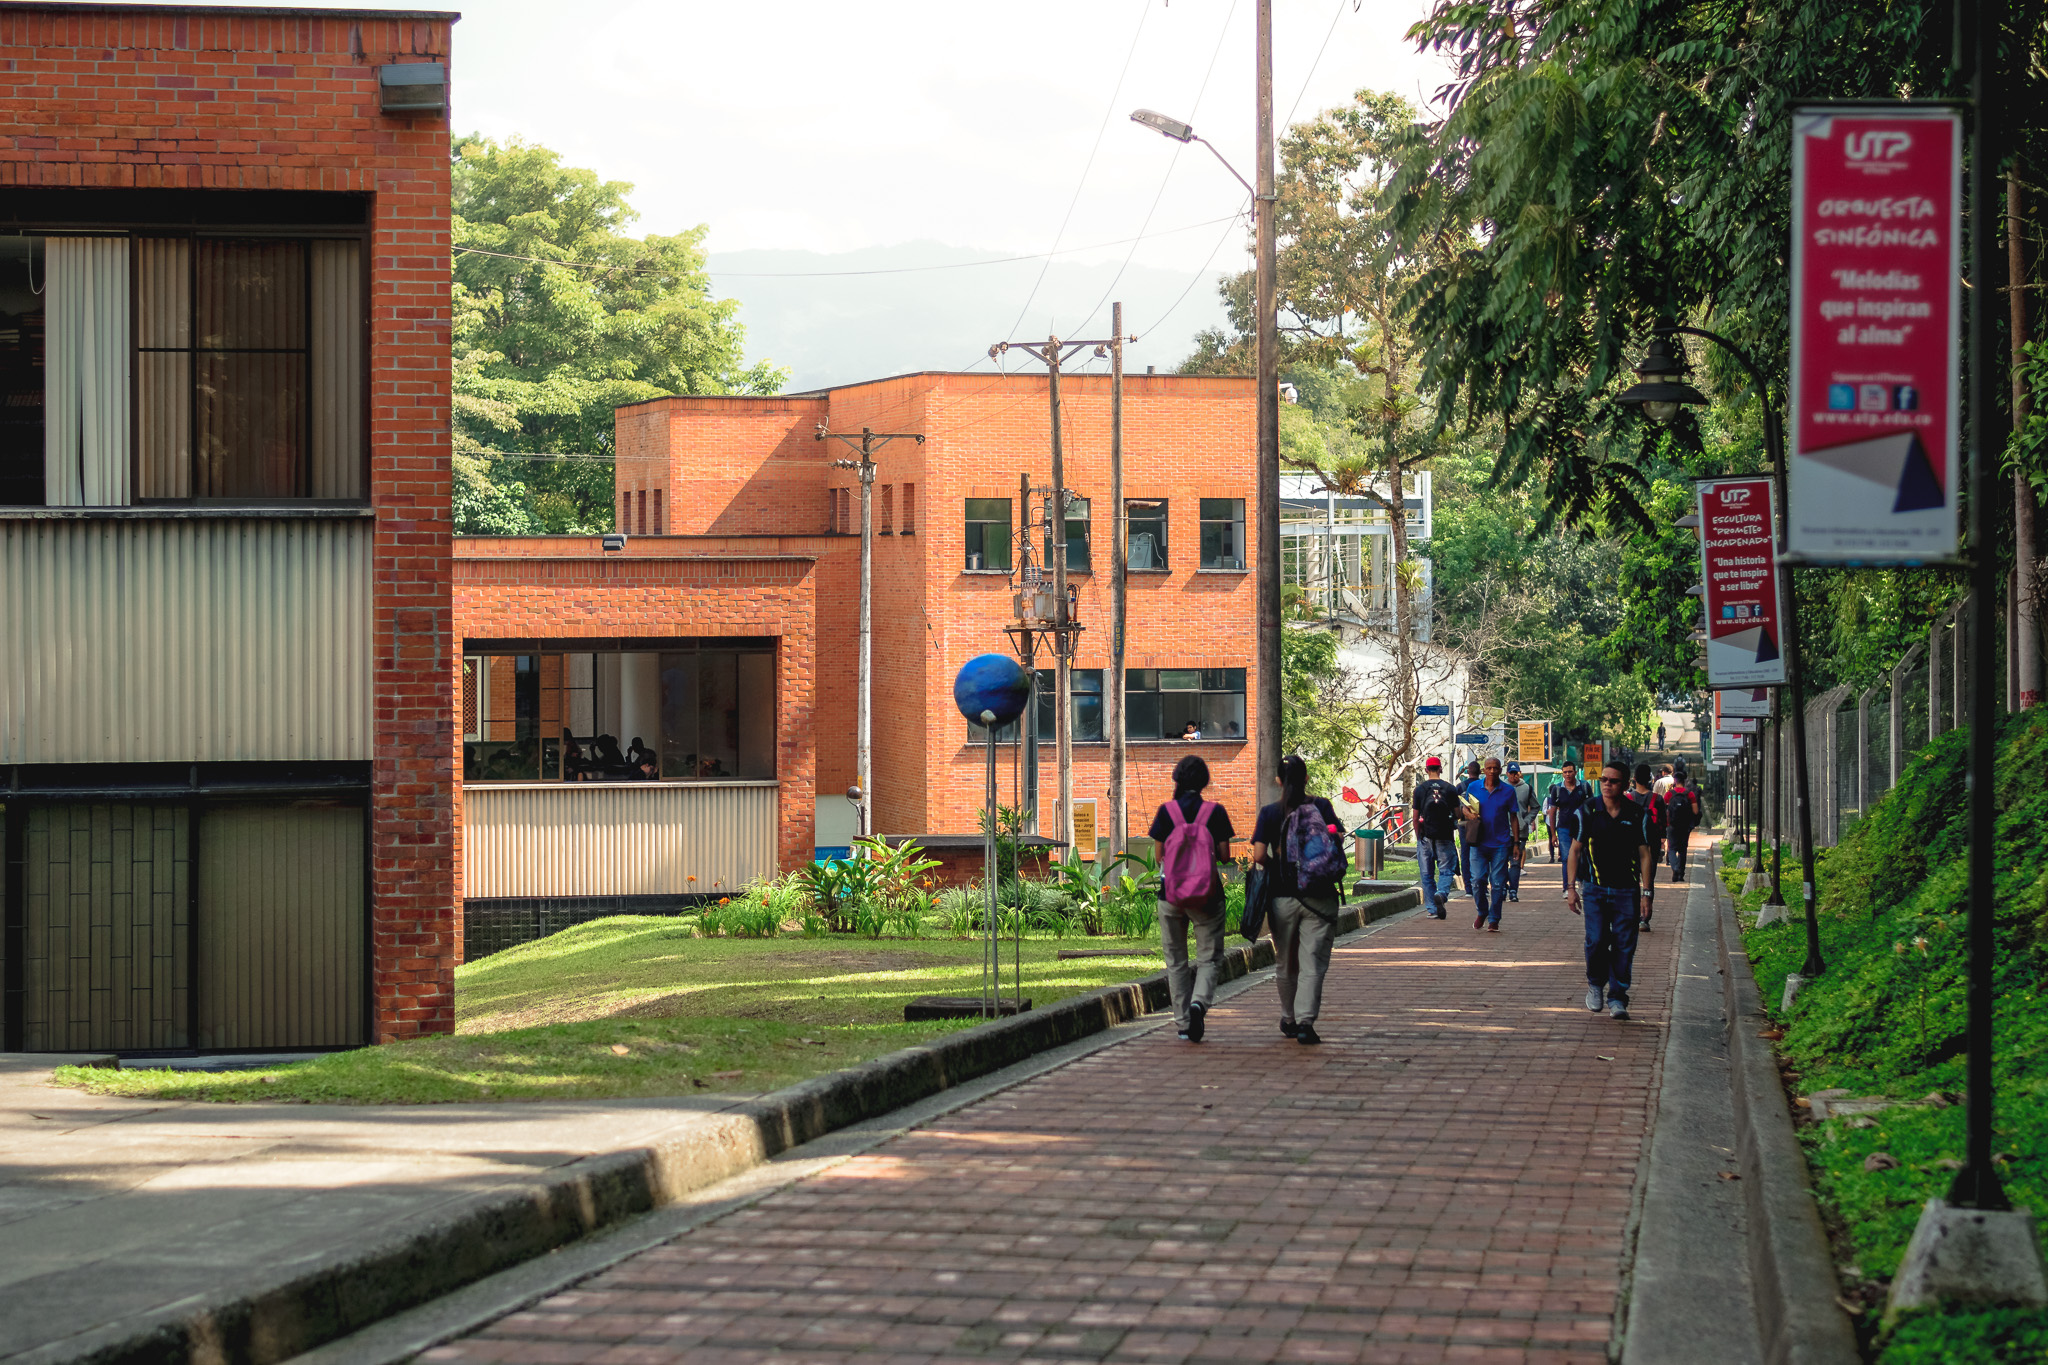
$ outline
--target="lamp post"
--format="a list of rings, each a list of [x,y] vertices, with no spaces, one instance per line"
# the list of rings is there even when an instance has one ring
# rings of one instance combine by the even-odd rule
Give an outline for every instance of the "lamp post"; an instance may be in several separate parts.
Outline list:
[[[1271,0],[1258,0],[1255,52],[1257,96],[1256,187],[1235,170],[1215,147],[1196,135],[1190,124],[1150,110],[1135,110],[1131,120],[1182,143],[1201,142],[1252,195],[1255,208],[1256,263],[1255,268],[1257,443],[1255,523],[1257,542],[1255,585],[1257,618],[1255,746],[1260,806],[1278,799],[1278,774],[1281,758],[1281,638],[1282,634],[1279,490],[1279,432],[1276,193],[1273,162],[1274,126],[1271,85]]]
[[[1807,954],[1799,975],[1809,980],[1824,973],[1815,901],[1815,857],[1810,816],[1804,687],[1796,601],[1790,567],[1783,561],[1786,507],[1786,471],[1782,432],[1768,386],[1759,366],[1746,352],[1724,337],[1704,329],[1685,326],[1658,327],[1641,364],[1635,369],[1640,381],[1618,397],[1619,402],[1641,408],[1645,416],[1662,425],[1674,420],[1682,406],[1703,406],[1709,400],[1685,380],[1688,370],[1683,355],[1670,339],[1673,334],[1696,335],[1723,348],[1744,370],[1755,390],[1763,411],[1764,439],[1779,503],[1777,583],[1785,612],[1781,638],[1791,713],[1794,780],[1794,825],[1800,848]]]

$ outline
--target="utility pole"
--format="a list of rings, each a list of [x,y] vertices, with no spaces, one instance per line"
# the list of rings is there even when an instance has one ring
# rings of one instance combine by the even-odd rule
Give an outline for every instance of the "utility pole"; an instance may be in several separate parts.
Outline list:
[[[1255,50],[1257,120],[1255,194],[1256,243],[1257,381],[1256,595],[1258,617],[1256,759],[1259,768],[1257,803],[1262,807],[1279,799],[1278,771],[1281,759],[1281,558],[1279,500],[1279,427],[1276,226],[1276,199],[1272,81],[1272,0],[1258,0]]]
[[[1065,484],[1060,389],[1061,366],[1065,357],[1090,347],[1099,356],[1108,356],[1111,347],[1120,347],[1119,338],[1067,341],[1051,335],[1044,343],[1002,342],[989,348],[993,359],[1012,349],[1022,350],[1047,364],[1049,379],[1051,478],[1047,531],[1053,574],[1053,617],[1050,631],[1055,641],[1055,707],[1056,759],[1058,770],[1057,837],[1066,848],[1068,861],[1079,857],[1074,845],[1072,778],[1071,671],[1073,653],[1078,642],[1078,629],[1068,597],[1067,571],[1067,488]]]
[[[1110,757],[1108,792],[1110,840],[1109,854],[1112,859],[1126,851],[1126,739],[1124,713],[1127,546],[1128,538],[1123,480],[1123,361],[1122,304],[1112,303],[1110,474],[1110,496],[1112,515],[1111,600],[1111,657],[1103,707]]]
[[[871,455],[894,439],[912,439],[922,446],[925,436],[913,433],[877,433],[864,426],[858,438],[849,434],[832,432],[821,422],[816,428],[814,440],[836,440],[860,453],[859,460],[837,459],[831,467],[855,470],[861,486],[857,712],[856,757],[859,835],[864,838],[873,835],[873,788],[871,763],[872,679],[872,492],[876,467]]]

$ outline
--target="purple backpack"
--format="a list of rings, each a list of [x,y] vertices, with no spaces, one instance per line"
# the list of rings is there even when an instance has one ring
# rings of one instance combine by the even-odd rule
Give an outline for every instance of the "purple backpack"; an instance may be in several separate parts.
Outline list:
[[[1177,799],[1164,804],[1174,826],[1164,845],[1161,862],[1161,900],[1184,907],[1199,907],[1207,903],[1217,884],[1216,849],[1208,824],[1209,815],[1216,807],[1214,802],[1202,802],[1192,823],[1187,819]]]
[[[1298,884],[1305,890],[1310,883],[1328,883],[1342,877],[1346,864],[1341,844],[1315,804],[1305,800],[1287,817],[1284,840],[1286,861],[1293,866]]]

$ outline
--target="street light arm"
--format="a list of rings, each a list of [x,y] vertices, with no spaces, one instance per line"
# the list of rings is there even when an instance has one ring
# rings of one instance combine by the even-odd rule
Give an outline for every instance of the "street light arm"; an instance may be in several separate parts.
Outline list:
[[[1196,135],[1193,140],[1207,147],[1226,170],[1232,174],[1255,200],[1260,198],[1255,188],[1225,159],[1220,151],[1206,139]]]

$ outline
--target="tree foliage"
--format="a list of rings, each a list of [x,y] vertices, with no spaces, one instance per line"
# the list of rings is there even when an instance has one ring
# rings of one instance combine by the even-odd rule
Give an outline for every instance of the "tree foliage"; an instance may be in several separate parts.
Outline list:
[[[737,302],[714,299],[704,266],[703,225],[676,236],[629,237],[631,185],[561,164],[558,154],[540,145],[471,136],[456,140],[453,151],[455,511],[458,533],[505,534],[609,529],[612,519],[613,411],[619,405],[679,393],[773,393],[785,374],[768,362],[746,365]]]

